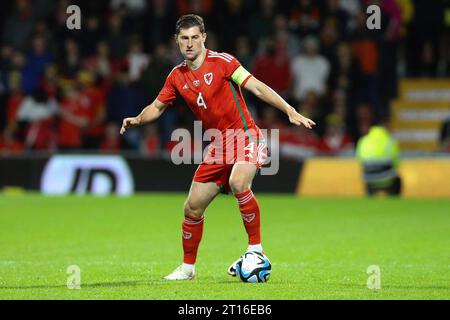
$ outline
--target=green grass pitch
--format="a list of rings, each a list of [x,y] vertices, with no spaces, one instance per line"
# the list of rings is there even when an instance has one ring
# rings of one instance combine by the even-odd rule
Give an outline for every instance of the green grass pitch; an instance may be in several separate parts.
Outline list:
[[[167,282],[160,279],[177,267],[181,261],[181,234],[182,208],[185,194],[153,193],[124,198],[110,197],[44,197],[36,195],[0,195],[0,299],[261,299],[450,299],[450,200],[362,199],[324,199],[298,198],[287,195],[257,195],[262,211],[262,234],[265,251],[272,263],[272,274],[269,282],[262,284],[246,284],[228,276],[225,269],[246,249],[246,236],[234,197],[222,195],[215,199],[207,212],[203,238],[199,251],[196,280],[185,282]],[[67,289],[67,267],[75,264],[81,268],[81,290]],[[378,264],[381,272],[381,290],[367,289],[367,267]]]

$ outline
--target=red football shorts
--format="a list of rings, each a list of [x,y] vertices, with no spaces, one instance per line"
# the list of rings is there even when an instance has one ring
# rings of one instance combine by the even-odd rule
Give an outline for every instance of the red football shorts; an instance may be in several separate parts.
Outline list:
[[[243,134],[234,134],[234,136],[228,135],[220,144],[213,142],[209,145],[207,152],[202,162],[197,169],[194,175],[193,181],[202,183],[213,182],[220,186],[224,194],[230,192],[229,180],[233,166],[238,162],[245,162],[253,164],[259,169],[263,166],[267,158],[267,146],[261,132],[258,128],[253,131],[248,131]]]

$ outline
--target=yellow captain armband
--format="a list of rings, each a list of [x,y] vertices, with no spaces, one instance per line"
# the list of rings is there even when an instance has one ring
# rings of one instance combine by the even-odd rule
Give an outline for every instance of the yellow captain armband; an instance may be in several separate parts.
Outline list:
[[[231,77],[231,78],[233,81],[234,82],[240,86],[244,83],[244,81],[248,79],[251,75],[244,67],[240,66],[234,71],[234,72]]]

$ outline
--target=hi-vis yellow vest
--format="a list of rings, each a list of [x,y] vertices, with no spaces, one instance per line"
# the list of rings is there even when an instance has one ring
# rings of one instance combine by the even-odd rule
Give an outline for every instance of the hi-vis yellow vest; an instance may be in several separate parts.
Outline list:
[[[361,161],[364,169],[364,179],[368,182],[381,183],[381,184],[390,182],[397,174],[397,170],[399,161],[399,149],[398,144],[384,127],[375,126],[369,129],[368,134],[364,136],[358,141],[356,151],[357,158]]]

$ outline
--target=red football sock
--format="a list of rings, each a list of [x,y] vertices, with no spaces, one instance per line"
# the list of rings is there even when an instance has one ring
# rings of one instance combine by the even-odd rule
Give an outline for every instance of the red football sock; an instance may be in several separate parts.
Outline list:
[[[241,214],[246,231],[248,235],[249,245],[261,244],[260,225],[260,210],[259,205],[256,198],[251,190],[249,190],[239,194],[234,194],[238,202]]]
[[[184,257],[183,262],[187,264],[195,264],[198,248],[202,237],[204,220],[204,216],[201,217],[185,216],[182,226],[182,232]]]

